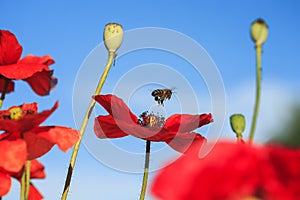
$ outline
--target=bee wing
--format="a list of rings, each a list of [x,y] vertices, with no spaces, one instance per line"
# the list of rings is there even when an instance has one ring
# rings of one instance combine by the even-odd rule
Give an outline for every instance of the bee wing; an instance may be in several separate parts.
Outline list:
[[[176,91],[174,91],[178,88],[174,86],[169,89],[173,92],[171,93],[176,93]]]

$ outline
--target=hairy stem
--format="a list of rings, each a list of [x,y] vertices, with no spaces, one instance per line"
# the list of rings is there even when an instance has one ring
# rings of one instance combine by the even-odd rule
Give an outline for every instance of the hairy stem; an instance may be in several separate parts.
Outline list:
[[[151,141],[147,140],[146,143],[146,148],[145,161],[144,172],[142,186],[140,197],[140,200],[144,200],[145,198],[146,191],[147,185],[148,176],[149,172],[149,163],[150,153],[150,149]]]
[[[74,146],[70,162],[65,183],[61,200],[66,200],[67,198],[68,193],[74,168],[77,156],[82,139],[83,136],[87,126],[90,116],[95,105],[95,101],[96,100],[92,99],[87,110],[81,126],[80,131],[79,129],[80,138]],[[94,94],[97,95],[99,94],[107,77],[109,71],[115,58],[115,53],[113,52],[109,52],[108,60],[104,71],[100,79],[97,87]]]
[[[254,111],[251,128],[249,138],[249,143],[252,143],[254,137],[254,133],[255,131],[258,114],[260,100],[261,82],[261,61],[262,47],[261,45],[257,45],[256,48],[256,99],[255,104]]]

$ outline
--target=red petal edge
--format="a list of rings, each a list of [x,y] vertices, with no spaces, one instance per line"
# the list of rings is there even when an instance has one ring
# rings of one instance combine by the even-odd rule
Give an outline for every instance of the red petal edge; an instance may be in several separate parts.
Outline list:
[[[6,195],[9,191],[11,187],[12,183],[10,176],[6,174],[2,173],[1,174],[1,170],[0,173],[0,197]]]
[[[22,53],[22,46],[19,44],[17,39],[15,35],[9,31],[7,30],[0,30],[0,66],[3,65],[7,65],[15,63],[18,61]]]

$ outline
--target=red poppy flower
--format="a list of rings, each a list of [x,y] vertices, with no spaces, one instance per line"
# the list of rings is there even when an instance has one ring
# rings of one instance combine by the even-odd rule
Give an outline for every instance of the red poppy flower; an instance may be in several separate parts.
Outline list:
[[[14,91],[14,84],[13,80],[22,80],[27,82],[31,87],[36,94],[43,96],[49,94],[50,90],[54,88],[57,83],[57,79],[52,76],[53,72],[54,71],[49,69],[49,65],[53,64],[54,60],[48,55],[41,57],[29,55],[24,57],[23,59],[20,59],[22,52],[22,48],[14,34],[7,30],[0,30],[0,93],[4,93],[5,83],[7,81],[8,86],[5,92],[8,93]]]
[[[22,170],[22,169],[16,172],[12,172],[8,170],[5,170],[0,168],[0,183],[1,181],[0,190],[0,196],[4,196],[5,195],[9,192],[12,183],[11,178],[15,178],[19,181],[21,180]],[[38,161],[36,160],[32,160],[30,166],[30,178],[33,179],[40,179],[45,178],[44,166]],[[40,200],[44,198],[34,186],[33,184],[30,184],[29,193],[29,200]]]
[[[159,127],[151,125],[152,118],[147,124],[139,123],[138,117],[132,113],[123,100],[113,95],[98,95],[93,97],[93,98],[105,108],[109,115],[105,116],[99,116],[95,119],[94,130],[98,138],[117,138],[131,135],[143,139],[158,142],[162,141],[165,142],[174,149],[180,152],[184,152],[193,142],[198,141],[204,142],[206,138],[192,131],[199,127],[212,122],[212,115],[210,114],[195,115],[181,114],[176,114],[169,117],[163,124],[159,124]],[[155,119],[160,117],[154,116]],[[149,114],[147,117],[151,117]]]
[[[198,199],[205,200],[216,200],[220,199],[229,200],[237,200],[251,198],[255,199],[278,200],[293,200],[300,199],[300,150],[291,150],[276,146],[251,146],[247,144],[239,144],[227,142],[219,142],[205,158],[199,160],[199,148],[190,148],[190,151],[160,171],[155,178],[151,189],[153,194],[160,199],[169,200],[194,200]]]
[[[27,152],[26,151],[27,160],[31,160],[41,156],[48,152],[56,143],[61,150],[66,151],[74,145],[79,138],[78,132],[70,128],[59,126],[38,126],[52,113],[59,106],[57,101],[54,106],[50,110],[46,110],[40,113],[37,112],[37,103],[28,104],[24,104],[20,106],[14,106],[6,110],[0,112],[0,130],[6,131],[0,135],[0,144],[4,141],[22,141],[26,142],[26,146]],[[10,157],[12,154],[7,152],[12,152],[13,148],[7,145],[5,150],[4,148],[0,151],[0,155],[3,155],[2,152],[6,152]],[[1,161],[0,164],[1,167]]]

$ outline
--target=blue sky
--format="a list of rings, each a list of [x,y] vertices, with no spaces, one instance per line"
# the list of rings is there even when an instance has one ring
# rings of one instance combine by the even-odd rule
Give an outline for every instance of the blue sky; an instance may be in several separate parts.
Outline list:
[[[60,107],[46,122],[46,124],[64,125],[76,128],[73,111],[79,109],[84,109],[84,105],[73,104],[73,99],[81,97],[74,95],[77,90],[78,73],[85,69],[84,60],[89,58],[90,52],[99,49],[99,70],[91,73],[99,77],[106,61],[106,51],[101,51],[102,33],[105,25],[110,22],[116,22],[122,24],[125,31],[148,27],[156,27],[169,29],[190,37],[204,48],[214,62],[222,78],[226,94],[226,113],[227,119],[232,113],[239,112],[246,114],[247,123],[250,124],[254,102],[255,64],[255,57],[254,46],[249,34],[250,24],[258,18],[263,18],[269,26],[269,37],[263,48],[263,63],[262,101],[257,132],[262,134],[256,136],[257,142],[263,142],[269,137],[268,133],[276,131],[282,127],[278,121],[288,120],[288,113],[291,105],[299,100],[300,85],[299,81],[300,45],[299,12],[300,4],[297,0],[281,1],[261,1],[257,0],[249,2],[235,0],[221,1],[191,1],[187,2],[163,1],[117,1],[109,2],[89,1],[81,2],[56,0],[47,2],[35,1],[16,1],[0,0],[0,29],[7,29],[14,33],[23,47],[23,56],[29,54],[40,55],[49,54],[57,61],[52,67],[55,71],[54,75],[60,80],[56,88],[48,97],[39,97],[31,92],[26,84],[21,82],[16,84],[16,92],[7,96],[3,107],[7,108],[12,105],[27,102],[37,101],[41,110],[50,108],[57,99],[60,103]],[[124,173],[106,166],[89,154],[86,147],[82,146],[79,155],[73,178],[69,199],[123,199],[137,199],[139,195],[142,174]],[[202,102],[198,112],[211,112],[210,97],[204,81],[200,78],[194,77],[189,64],[179,57],[166,52],[150,50],[141,50],[122,56],[116,60],[116,65],[111,70],[103,91],[107,93],[111,92],[118,80],[132,69],[143,64],[158,63],[169,67],[183,74],[193,87],[199,87],[203,93],[197,93],[197,98]],[[35,181],[36,185],[44,195],[46,199],[59,199],[63,185],[70,156],[70,152],[64,154],[54,147],[52,151],[40,160],[45,164],[47,176],[45,180]],[[123,150],[135,152],[144,152],[144,142],[133,138],[125,139],[114,142]],[[136,91],[132,96],[137,98],[134,103],[129,101],[129,105],[138,113],[144,109],[141,97],[143,92],[157,86],[153,84]],[[87,77],[82,87],[88,91],[93,91],[97,80]],[[229,128],[227,120],[221,133],[223,138],[234,138]],[[177,112],[176,107],[176,98],[164,106],[169,113]],[[18,186],[15,182],[13,189],[6,199],[15,199],[18,194]],[[185,88],[175,84],[169,86],[177,88],[178,97]],[[153,148],[163,148],[164,144],[155,144]],[[129,88],[131,81],[121,86]],[[145,104],[152,100],[150,96],[146,98]],[[159,165],[154,156],[151,161]],[[113,157],[108,151],[103,154]],[[150,175],[150,183],[152,177],[155,172]],[[155,199],[148,195],[147,199]],[[141,73],[137,79],[142,77]]]

